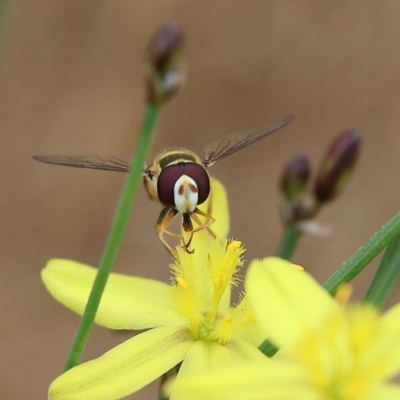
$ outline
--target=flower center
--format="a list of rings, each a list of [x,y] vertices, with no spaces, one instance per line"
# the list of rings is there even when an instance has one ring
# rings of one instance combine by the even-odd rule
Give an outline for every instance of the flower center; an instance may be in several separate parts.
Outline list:
[[[242,264],[241,257],[244,251],[241,242],[215,239],[206,250],[199,246],[192,255],[180,248],[176,248],[178,256],[172,267],[175,277],[174,296],[173,301],[179,312],[186,320],[194,338],[198,340],[205,340],[214,341],[224,344],[228,343],[240,327],[250,320],[246,298],[243,298],[239,305],[234,308],[229,308],[231,286],[237,283],[235,273]]]
[[[379,322],[379,316],[376,310],[366,305],[357,305],[329,316],[319,329],[309,329],[304,333],[303,338],[297,345],[295,349],[295,358],[306,367],[312,384],[319,389],[324,398],[335,400],[351,400],[362,399],[380,379],[384,378],[385,366],[390,356],[387,352],[377,351],[381,326]]]

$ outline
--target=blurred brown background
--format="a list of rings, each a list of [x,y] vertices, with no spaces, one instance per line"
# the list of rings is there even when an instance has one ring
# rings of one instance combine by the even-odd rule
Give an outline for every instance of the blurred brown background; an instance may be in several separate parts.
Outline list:
[[[295,121],[279,133],[225,160],[213,168],[212,173],[224,182],[229,192],[232,217],[231,235],[241,239],[248,248],[247,259],[275,254],[282,232],[278,212],[277,180],[284,164],[298,152],[306,152],[316,164],[335,134],[348,127],[360,129],[364,138],[361,158],[352,180],[340,198],[320,214],[318,221],[335,229],[330,238],[304,237],[295,259],[322,282],[385,222],[399,210],[400,92],[400,4],[396,1],[354,1],[350,2],[284,1],[127,1],[19,0],[11,8],[2,45],[0,101],[1,136],[0,255],[1,352],[0,399],[45,399],[48,384],[63,368],[79,318],[52,300],[42,285],[39,274],[49,257],[64,257],[96,265],[99,260],[119,193],[126,177],[122,174],[50,166],[32,161],[32,154],[103,155],[130,155],[135,144],[143,110],[143,52],[150,36],[164,22],[172,20],[182,23],[187,35],[185,58],[188,68],[188,81],[178,96],[165,108],[158,126],[152,157],[166,146],[181,145],[200,152],[205,144],[222,135],[257,125],[268,119],[291,113],[296,115]],[[153,228],[160,208],[148,200],[142,187],[114,270],[167,280],[169,256],[159,242]],[[84,359],[95,357],[131,335],[112,332],[96,327],[90,340]],[[376,262],[356,280],[356,297],[361,298],[376,266]],[[157,386],[153,385],[130,397],[134,399],[155,399]]]

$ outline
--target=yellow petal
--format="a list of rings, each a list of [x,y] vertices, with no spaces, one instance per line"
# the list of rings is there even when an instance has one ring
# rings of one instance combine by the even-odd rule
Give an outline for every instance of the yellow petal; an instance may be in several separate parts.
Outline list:
[[[215,220],[215,221],[210,227],[216,236],[220,238],[226,238],[228,234],[230,226],[230,219],[228,201],[226,190],[220,181],[213,177],[210,177],[211,187],[211,193],[209,199],[198,207],[201,210],[206,213],[210,213]],[[195,249],[197,248],[208,249],[210,237],[203,230],[194,234],[191,248]],[[209,206],[210,199],[212,204]]]
[[[303,370],[292,364],[275,363],[267,359],[263,362],[244,362],[206,371],[196,374],[191,374],[174,382],[168,382],[165,387],[166,393],[172,393],[171,400],[258,400],[262,399],[277,400],[289,399],[304,400],[312,400],[317,399],[317,394],[305,383]]]
[[[179,323],[180,317],[174,310],[171,300],[172,287],[159,281],[112,273],[109,277],[96,317],[95,322],[103,326],[114,329],[144,329],[169,324]],[[42,271],[42,278],[46,287],[53,297],[64,305],[80,315],[83,313],[97,270],[91,267],[73,261],[54,259],[49,261],[46,267]]]
[[[381,318],[381,331],[378,339],[371,350],[376,354],[377,359],[382,358],[383,355],[386,355],[385,360],[383,364],[385,368],[384,375],[385,378],[390,378],[400,373],[400,304],[397,304],[385,313]]]
[[[216,236],[222,238],[226,238],[228,234],[230,227],[230,220],[228,199],[226,191],[224,187],[220,181],[213,177],[210,178],[212,191],[211,198],[211,214],[216,220],[214,224],[212,225],[212,229]],[[203,211],[207,211],[206,205]]]
[[[135,337],[124,342],[97,359],[81,364],[64,373],[54,380],[49,389],[49,400],[55,400],[106,400],[119,399],[142,388],[179,363],[193,344],[193,340],[189,332],[181,327],[172,326],[157,328],[140,334]]]
[[[182,364],[176,381],[179,381],[187,376],[195,376],[199,373],[221,366],[233,365],[238,363],[251,361],[260,362],[271,362],[256,347],[241,339],[237,338],[225,346],[215,342],[205,341],[196,341],[189,351]],[[169,400],[185,400],[184,396],[173,395]]]
[[[196,373],[199,371],[205,370],[213,365],[224,364],[229,364],[232,360],[231,352],[224,346],[216,342],[197,340],[194,344],[186,356],[184,361],[181,366],[179,373],[179,378],[188,374]]]
[[[239,332],[240,336],[244,338],[255,346],[257,347],[261,345],[266,338],[265,335],[259,325],[255,323],[247,323],[243,325],[239,328],[238,334]]]
[[[226,345],[222,345],[216,342],[197,340],[188,353],[183,364],[182,364],[179,375],[192,374],[196,372],[220,365],[232,364],[232,362],[248,360],[257,360],[262,361],[266,358],[264,354],[260,352],[257,348],[242,339],[239,338],[232,341]]]
[[[293,345],[308,327],[316,327],[321,325],[328,314],[340,307],[332,298],[311,276],[295,267],[290,262],[274,257],[263,259],[252,261],[248,272],[246,286],[250,301],[259,322],[266,336],[271,338],[278,347]]]
[[[399,385],[389,384],[384,384],[374,390],[373,391],[365,400],[396,400],[400,399],[400,387]]]

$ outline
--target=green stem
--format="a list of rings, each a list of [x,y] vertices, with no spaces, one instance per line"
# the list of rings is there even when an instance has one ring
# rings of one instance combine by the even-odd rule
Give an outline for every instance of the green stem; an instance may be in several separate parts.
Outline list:
[[[398,213],[390,220],[361,247],[359,248],[357,252],[346,261],[337,271],[333,273],[323,285],[333,296],[340,284],[349,282],[357,275],[361,272],[363,268],[367,265],[393,240],[400,235],[400,213]]]
[[[278,258],[279,257],[287,260],[291,260],[293,256],[295,250],[302,233],[301,231],[292,226],[285,227],[285,231],[277,253]]]
[[[264,340],[258,348],[261,352],[269,358],[273,357],[278,351],[279,349],[271,342],[267,339],[265,340]]]
[[[14,4],[15,3],[10,0],[0,0],[0,54],[2,57],[3,53],[3,49],[4,37],[5,37],[11,12],[13,11]]]
[[[178,364],[170,370],[161,376],[161,378],[158,395],[158,400],[168,400],[171,398],[165,394],[164,395],[163,387],[165,383],[169,380],[174,379],[176,379],[177,375],[178,375],[181,364]]]
[[[96,278],[94,282],[90,296],[80,323],[65,367],[65,371],[73,367],[79,363],[91,329],[105,285],[118,253],[138,189],[142,179],[143,166],[147,157],[152,141],[154,128],[161,108],[158,105],[148,104],[145,111],[136,149],[128,176],[115,213],[112,225],[103,253]]]
[[[383,308],[394,291],[400,279],[400,234],[388,246],[383,257],[366,295],[364,301],[372,304],[381,309]]]

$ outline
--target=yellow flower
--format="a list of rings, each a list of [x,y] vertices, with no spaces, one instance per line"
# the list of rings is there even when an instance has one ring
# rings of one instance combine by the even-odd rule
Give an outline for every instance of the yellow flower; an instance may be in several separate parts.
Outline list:
[[[282,400],[286,399],[307,400],[400,400],[400,387],[389,381],[400,372],[400,304],[382,315],[370,305],[355,304],[344,306],[334,299],[306,273],[292,267],[291,263],[275,258],[268,258],[261,261],[252,261],[247,278],[247,290],[250,302],[262,328],[281,349],[270,363],[260,362],[248,362],[229,367],[224,367],[181,379],[167,389],[187,400],[244,400]]]
[[[177,248],[178,258],[172,265],[173,281],[171,285],[158,281],[113,273],[110,276],[96,316],[96,323],[112,329],[148,330],[122,343],[98,358],[74,367],[54,380],[49,389],[49,399],[97,399],[119,399],[142,388],[181,362],[178,378],[204,368],[244,360],[255,360],[265,358],[257,348],[263,338],[244,297],[235,308],[229,307],[231,286],[235,281],[235,272],[242,263],[241,259],[244,249],[240,242],[223,239],[209,240],[205,233],[197,232],[193,240],[194,254],[189,254],[181,248]],[[52,259],[42,273],[43,280],[50,293],[60,302],[77,313],[82,314],[96,273],[95,269],[72,261]],[[213,179],[213,214],[217,220],[212,229],[220,236],[226,235],[229,221],[225,191],[221,185]]]

